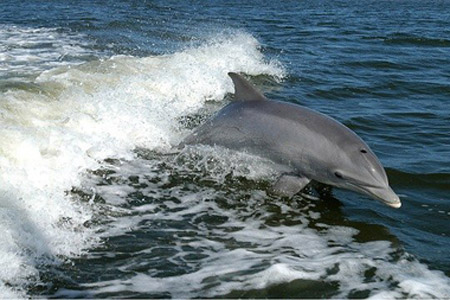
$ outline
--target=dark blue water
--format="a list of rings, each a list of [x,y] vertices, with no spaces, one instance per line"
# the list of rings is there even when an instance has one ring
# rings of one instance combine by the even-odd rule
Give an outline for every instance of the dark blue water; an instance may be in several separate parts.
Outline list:
[[[144,1],[27,1],[23,3],[3,1],[0,8],[0,136],[1,229],[7,233],[0,251],[0,291],[4,296],[87,297],[277,297],[311,298],[386,297],[449,297],[450,269],[450,132],[450,1],[226,1],[190,2]],[[169,155],[173,146],[193,129],[226,104],[233,90],[226,72],[242,72],[271,99],[297,103],[329,115],[351,128],[369,144],[385,166],[392,187],[402,199],[402,209],[394,210],[368,198],[347,191],[335,190],[332,198],[314,201],[297,196],[289,202],[266,193],[276,176],[268,162],[218,149],[196,149]]]

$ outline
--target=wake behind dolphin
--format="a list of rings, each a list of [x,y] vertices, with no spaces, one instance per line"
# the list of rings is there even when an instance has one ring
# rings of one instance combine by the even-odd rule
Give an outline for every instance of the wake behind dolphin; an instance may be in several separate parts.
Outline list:
[[[390,187],[385,171],[378,159],[365,142],[351,130],[337,121],[325,115],[292,103],[270,101],[241,76],[235,73],[228,73],[235,86],[235,94],[234,101],[219,111],[216,116],[206,122],[185,139],[183,144],[196,144],[217,145],[236,150],[243,151],[267,158],[278,164],[282,173],[273,188],[275,192],[290,197],[299,192],[312,180],[329,185],[354,191],[371,196],[392,207],[397,208],[401,206],[400,199]]]

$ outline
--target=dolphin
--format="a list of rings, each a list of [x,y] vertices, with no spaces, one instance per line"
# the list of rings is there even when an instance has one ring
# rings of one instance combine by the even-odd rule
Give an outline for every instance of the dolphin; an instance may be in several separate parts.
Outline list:
[[[240,74],[228,72],[235,86],[234,101],[223,108],[213,117],[184,139],[180,145],[202,144],[214,146],[216,145],[249,153],[266,158],[281,166],[284,171],[275,183],[273,189],[277,193],[287,197],[291,197],[302,190],[312,180],[320,183],[361,193],[381,201],[391,207],[398,208],[402,205],[399,198],[389,185],[385,170],[376,156],[366,143],[354,132],[339,122],[323,114],[296,104],[284,102],[269,100],[245,79]]]

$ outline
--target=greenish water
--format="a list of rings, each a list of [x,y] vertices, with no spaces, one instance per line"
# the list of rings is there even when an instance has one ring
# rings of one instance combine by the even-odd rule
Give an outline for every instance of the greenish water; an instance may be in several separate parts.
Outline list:
[[[24,4],[5,0],[0,7],[0,230],[3,234],[0,246],[0,297],[91,298],[95,297],[254,298],[366,298],[372,296],[395,298],[445,298],[450,296],[450,224],[450,131],[450,6],[448,1],[306,1],[200,2],[92,1],[62,2],[28,1]],[[396,211],[364,196],[336,189],[331,197],[315,200],[295,196],[291,201],[267,194],[277,175],[270,161],[218,148],[196,147],[173,153],[174,147],[197,126],[229,102],[233,87],[226,74],[230,71],[244,73],[271,99],[301,104],[331,116],[353,129],[369,144],[385,166],[392,187],[402,199],[403,207]]]

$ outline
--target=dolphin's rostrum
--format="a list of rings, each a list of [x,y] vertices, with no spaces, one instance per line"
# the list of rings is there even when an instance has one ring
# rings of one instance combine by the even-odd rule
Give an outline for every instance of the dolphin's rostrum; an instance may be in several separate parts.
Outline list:
[[[399,208],[401,204],[400,199],[390,187],[384,168],[366,143],[348,128],[334,119],[296,104],[269,100],[241,76],[235,73],[228,73],[235,86],[235,100],[222,109],[211,119],[197,129],[184,140],[183,144],[198,144],[217,145],[258,155],[269,159],[282,166],[285,171],[275,184],[274,191],[288,196],[292,196],[303,189],[311,180],[337,187],[354,191],[371,196],[394,208]]]

